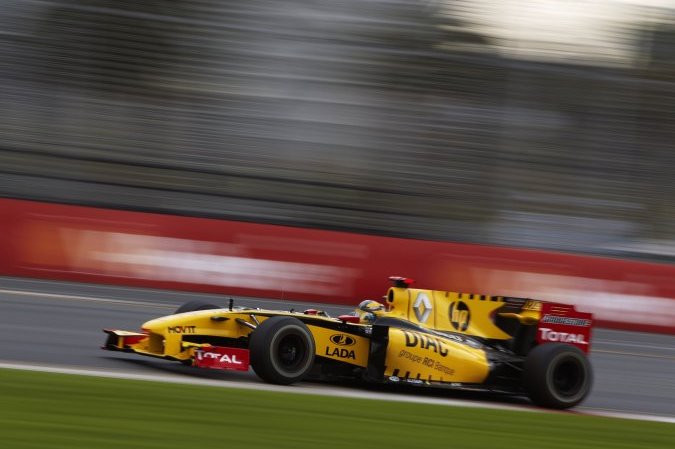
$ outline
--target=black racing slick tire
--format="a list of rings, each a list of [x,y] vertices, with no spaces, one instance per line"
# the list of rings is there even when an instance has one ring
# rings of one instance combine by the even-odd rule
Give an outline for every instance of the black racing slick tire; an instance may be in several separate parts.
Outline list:
[[[288,385],[302,380],[313,367],[315,355],[315,343],[312,334],[304,323],[294,317],[275,316],[264,321],[251,333],[249,346],[250,354],[250,364],[257,375],[266,382],[284,385]]]
[[[189,312],[203,310],[217,309],[221,307],[219,307],[210,303],[204,301],[198,300],[194,300],[186,303],[177,308],[174,314],[184,313]]]
[[[564,409],[572,407],[583,401],[590,391],[592,380],[592,372],[590,364],[584,353],[574,346],[558,343],[548,343],[534,347],[527,356],[524,365],[524,386],[531,400],[539,406],[556,409]]]

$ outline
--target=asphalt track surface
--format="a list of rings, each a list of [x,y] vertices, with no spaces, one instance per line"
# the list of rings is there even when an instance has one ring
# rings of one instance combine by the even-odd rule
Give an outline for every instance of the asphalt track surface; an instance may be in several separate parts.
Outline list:
[[[205,299],[225,307],[228,298],[224,296],[165,291],[0,277],[0,362],[8,363],[102,370],[111,373],[132,373],[142,375],[170,375],[243,383],[255,388],[263,385],[253,372],[244,373],[201,370],[162,360],[100,350],[104,338],[101,328],[136,329],[146,320],[171,313],[182,303],[195,299]],[[595,413],[617,413],[653,415],[675,419],[675,336],[597,329],[594,333],[591,360],[595,378],[592,393],[575,411]],[[393,394],[427,396],[465,401],[494,402],[510,405],[529,404],[524,399],[436,389],[373,387],[354,385],[341,385],[337,388],[366,394],[373,389]],[[235,304],[265,308],[302,310],[309,307],[321,308],[333,316],[350,311],[350,307],[312,304],[267,299],[235,298]],[[336,389],[334,385],[304,383],[300,386],[320,392],[324,388]]]

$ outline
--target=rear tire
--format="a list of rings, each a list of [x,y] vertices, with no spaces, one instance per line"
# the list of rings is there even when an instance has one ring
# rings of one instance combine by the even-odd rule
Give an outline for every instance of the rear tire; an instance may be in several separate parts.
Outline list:
[[[592,373],[590,364],[584,353],[574,346],[558,343],[548,343],[534,347],[527,356],[524,366],[524,386],[531,400],[537,405],[549,408],[564,409],[572,407],[584,400],[590,390],[592,382]]]
[[[303,379],[313,367],[315,355],[315,343],[311,333],[305,324],[296,318],[283,316],[270,317],[263,322],[251,333],[249,346],[251,366],[257,375],[266,382],[284,385],[295,383]]]
[[[177,308],[174,314],[184,313],[189,312],[203,310],[216,309],[221,308],[205,301],[199,300],[194,300],[186,303]]]

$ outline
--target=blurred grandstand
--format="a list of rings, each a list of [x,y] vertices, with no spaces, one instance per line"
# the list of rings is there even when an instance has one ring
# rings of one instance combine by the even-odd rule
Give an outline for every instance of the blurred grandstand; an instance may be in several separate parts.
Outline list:
[[[5,0],[0,23],[0,196],[343,230],[426,239],[490,243],[675,261],[675,12],[667,3],[605,0],[606,9],[584,10],[584,2],[529,1],[315,0],[151,0]],[[560,7],[577,39],[565,39],[570,30],[547,26],[546,17],[556,24],[555,8],[537,22],[525,13],[534,3]],[[582,5],[578,11],[565,10],[565,4]]]

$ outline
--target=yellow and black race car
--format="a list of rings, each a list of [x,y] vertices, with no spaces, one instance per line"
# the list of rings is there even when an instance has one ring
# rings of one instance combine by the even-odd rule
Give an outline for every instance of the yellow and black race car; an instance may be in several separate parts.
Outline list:
[[[104,349],[129,352],[183,362],[196,367],[231,370],[248,370],[250,365],[258,376],[271,383],[290,384],[306,378],[338,379],[346,378],[383,383],[398,383],[496,391],[529,396],[534,403],[546,407],[563,409],[576,405],[586,397],[590,389],[592,377],[588,358],[593,320],[590,314],[579,312],[572,306],[521,298],[492,296],[411,288],[412,280],[392,276],[393,285],[381,303],[369,300],[362,301],[355,313],[334,318],[314,309],[297,312],[275,311],[232,306],[223,308],[201,302],[190,302],[180,307],[174,314],[145,322],[140,333],[106,329],[107,337]]]

